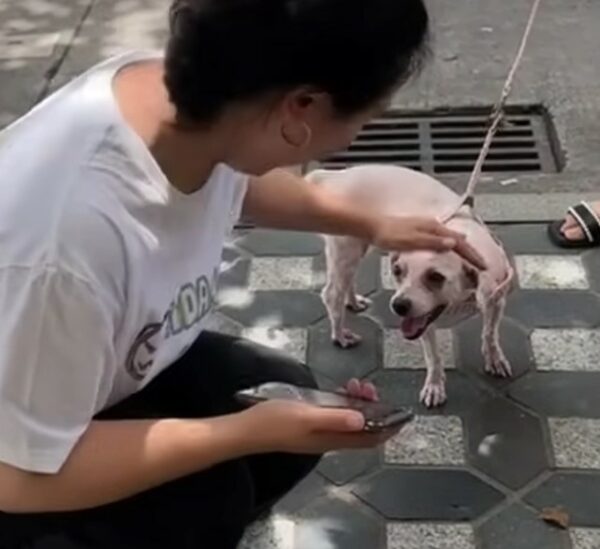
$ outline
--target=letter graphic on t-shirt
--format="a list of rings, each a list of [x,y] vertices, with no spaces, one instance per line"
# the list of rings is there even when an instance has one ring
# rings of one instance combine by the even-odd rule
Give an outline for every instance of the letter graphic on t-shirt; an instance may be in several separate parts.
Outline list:
[[[186,329],[190,328],[198,319],[200,307],[198,296],[196,290],[192,284],[186,283],[180,290],[178,298],[178,308],[181,316],[183,327]]]
[[[159,335],[162,328],[162,323],[151,323],[144,327],[139,334],[131,347],[126,360],[126,368],[128,372],[135,380],[139,381],[143,379],[153,364],[154,358],[157,348],[157,344],[152,341],[155,336]]]

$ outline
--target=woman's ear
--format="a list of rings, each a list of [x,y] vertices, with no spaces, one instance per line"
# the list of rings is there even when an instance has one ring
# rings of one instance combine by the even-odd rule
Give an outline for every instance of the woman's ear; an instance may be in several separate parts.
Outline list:
[[[465,289],[477,289],[479,282],[479,271],[474,267],[466,263],[463,263],[463,282]]]

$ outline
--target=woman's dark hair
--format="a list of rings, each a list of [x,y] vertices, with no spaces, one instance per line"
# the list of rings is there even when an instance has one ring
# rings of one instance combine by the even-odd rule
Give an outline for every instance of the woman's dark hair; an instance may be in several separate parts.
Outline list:
[[[171,99],[181,117],[193,122],[208,123],[216,120],[228,104],[259,97],[269,92],[290,90],[300,86],[311,86],[329,94],[340,116],[355,114],[384,98],[419,69],[427,51],[428,14],[422,0],[174,0],[170,14],[170,35],[167,46],[165,80]]]

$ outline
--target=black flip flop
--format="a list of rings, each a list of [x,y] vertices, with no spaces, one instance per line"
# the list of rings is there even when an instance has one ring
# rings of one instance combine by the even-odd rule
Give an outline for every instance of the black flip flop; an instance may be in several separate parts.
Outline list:
[[[588,202],[583,201],[575,206],[569,208],[568,212],[575,220],[581,229],[584,235],[584,239],[572,240],[567,238],[562,234],[561,230],[564,220],[556,221],[548,225],[548,234],[551,241],[556,245],[563,248],[591,248],[600,246],[600,217],[591,206]]]

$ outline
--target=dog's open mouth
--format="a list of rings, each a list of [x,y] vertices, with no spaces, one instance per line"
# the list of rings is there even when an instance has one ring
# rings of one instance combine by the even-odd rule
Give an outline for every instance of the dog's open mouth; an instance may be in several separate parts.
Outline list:
[[[434,322],[444,311],[446,309],[446,305],[440,305],[428,313],[417,317],[407,317],[402,320],[401,329],[404,337],[408,340],[415,340],[422,336],[430,324]]]

